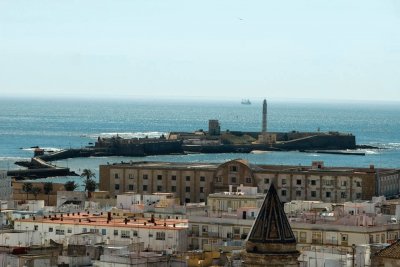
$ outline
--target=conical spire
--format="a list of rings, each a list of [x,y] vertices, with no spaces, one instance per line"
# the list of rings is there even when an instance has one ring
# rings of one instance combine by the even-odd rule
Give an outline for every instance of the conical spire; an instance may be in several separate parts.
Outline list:
[[[248,238],[248,243],[254,244],[250,246],[250,247],[254,247],[253,245],[260,244],[295,244],[296,240],[291,228],[274,185],[271,184],[262,206],[256,220],[255,221]],[[268,250],[268,246],[257,246],[258,249],[263,248]],[[253,249],[251,252],[255,252]]]

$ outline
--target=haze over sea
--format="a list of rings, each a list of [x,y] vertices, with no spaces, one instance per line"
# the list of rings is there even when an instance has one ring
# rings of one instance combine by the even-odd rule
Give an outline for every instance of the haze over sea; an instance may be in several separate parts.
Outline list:
[[[172,131],[192,131],[200,129],[208,130],[208,119],[219,119],[222,130],[261,131],[262,99],[252,100],[252,105],[241,105],[240,101],[211,100],[101,100],[13,99],[0,99],[0,169],[18,169],[14,162],[18,160],[29,160],[33,153],[31,147],[38,146],[51,150],[81,147],[95,142],[98,136],[110,136],[118,134],[123,137],[160,135]],[[268,101],[268,131],[318,131],[336,131],[354,133],[357,144],[377,146],[383,149],[365,149],[366,156],[335,155],[294,152],[271,152],[260,154],[203,154],[131,157],[76,158],[54,162],[60,166],[67,166],[78,173],[85,168],[89,168],[98,173],[98,165],[129,160],[138,161],[221,162],[236,158],[244,158],[253,163],[270,164],[279,164],[310,165],[313,160],[323,160],[326,166],[344,166],[367,167],[372,163],[377,167],[385,167],[400,168],[400,107],[399,103],[349,102],[285,101]],[[66,181],[61,178],[54,181]]]

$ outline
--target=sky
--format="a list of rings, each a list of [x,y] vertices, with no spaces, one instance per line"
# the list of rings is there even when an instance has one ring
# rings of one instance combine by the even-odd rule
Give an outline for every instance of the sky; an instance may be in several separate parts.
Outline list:
[[[150,0],[87,0],[49,1],[35,0],[0,0],[0,93],[4,96],[11,96],[99,98],[181,98],[240,99],[244,98],[350,100],[400,101],[400,0],[292,0],[270,1],[204,0],[200,1]]]

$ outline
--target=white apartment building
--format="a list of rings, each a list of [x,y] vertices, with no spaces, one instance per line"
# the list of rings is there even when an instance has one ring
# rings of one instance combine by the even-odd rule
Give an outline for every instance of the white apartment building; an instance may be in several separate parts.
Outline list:
[[[160,220],[154,218],[150,220],[142,218],[132,219],[112,218],[111,214],[104,216],[96,216],[92,214],[68,214],[61,215],[54,215],[47,217],[34,217],[27,219],[15,220],[14,228],[18,230],[25,230],[36,231],[44,234],[41,238],[41,243],[46,244],[51,240],[68,245],[69,239],[72,235],[91,232],[101,234],[105,243],[126,244],[143,243],[145,249],[153,251],[164,251],[168,250],[180,252],[187,250],[187,234],[188,224],[187,220],[166,219]]]

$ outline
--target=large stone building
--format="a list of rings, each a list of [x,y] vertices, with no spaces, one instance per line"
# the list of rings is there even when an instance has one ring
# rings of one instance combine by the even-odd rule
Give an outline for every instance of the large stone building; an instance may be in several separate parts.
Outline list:
[[[375,168],[372,164],[369,168],[339,167],[326,167],[323,162],[316,161],[310,166],[264,165],[250,164],[247,160],[237,159],[220,164],[214,163],[183,163],[161,162],[135,162],[100,165],[100,190],[110,191],[111,196],[131,191],[139,193],[169,192],[174,193],[181,203],[196,202],[204,202],[210,193],[229,191],[230,185],[234,193],[240,185],[247,186],[257,186],[259,193],[266,193],[273,182],[282,202],[287,202],[293,200],[315,200],[338,203],[347,201],[368,200],[375,196],[383,195],[387,196],[394,196],[400,193],[400,170]]]

